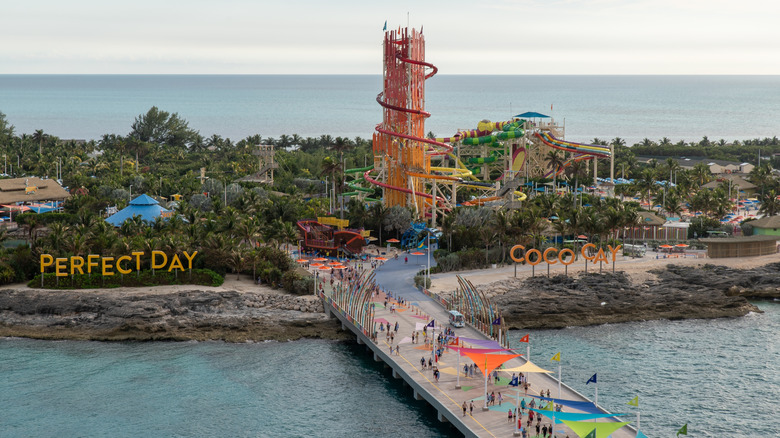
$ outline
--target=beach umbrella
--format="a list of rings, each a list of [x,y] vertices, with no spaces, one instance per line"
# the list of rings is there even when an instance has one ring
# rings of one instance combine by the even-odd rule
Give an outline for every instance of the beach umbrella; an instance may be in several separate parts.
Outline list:
[[[384,257],[376,257],[375,260],[380,261],[387,261],[388,259]]]
[[[421,255],[425,255],[425,253],[418,251],[410,253],[410,255],[420,256]],[[417,260],[419,263],[419,258]]]
[[[333,266],[341,265],[341,262],[337,262],[336,261],[328,263],[328,265]]]
[[[346,266],[340,265],[336,265],[338,266],[332,266],[332,269],[340,270],[343,269],[347,269]]]
[[[394,238],[386,240],[386,242],[391,243],[400,243],[400,240]]]
[[[321,263],[314,263],[309,266],[317,268],[319,267],[321,267],[324,265]]]
[[[317,269],[325,271],[328,271],[332,268],[325,266],[321,266]]]
[[[690,247],[688,246],[690,245],[686,244],[680,243],[682,244],[678,244],[674,246],[677,247],[681,248]]]
[[[305,263],[309,260],[307,259],[297,259],[296,262],[299,263]]]
[[[588,237],[584,235],[578,235],[577,238],[580,239],[588,239]]]
[[[329,261],[327,260],[329,259],[325,258],[319,257],[321,258],[317,258],[313,259],[313,261],[320,262],[325,261]]]

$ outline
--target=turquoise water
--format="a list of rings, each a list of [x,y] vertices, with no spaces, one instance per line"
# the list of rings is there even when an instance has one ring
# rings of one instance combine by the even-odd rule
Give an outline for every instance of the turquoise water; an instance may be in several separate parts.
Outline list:
[[[17,132],[30,134],[39,129],[62,138],[96,139],[107,133],[127,134],[134,118],[154,105],[170,112],[177,112],[205,137],[216,134],[237,140],[256,133],[266,137],[297,133],[303,136],[329,135],[369,138],[383,114],[375,99],[381,88],[381,77],[377,75],[296,76],[292,75],[244,76],[125,75],[0,75],[0,109],[17,128]],[[674,140],[699,140],[706,135],[712,140],[723,138],[727,140],[770,137],[780,134],[776,121],[780,118],[780,76],[463,76],[440,74],[426,82],[426,107],[433,115],[426,123],[426,129],[440,135],[449,135],[462,128],[474,128],[481,119],[502,120],[525,111],[536,111],[552,115],[560,122],[565,121],[567,138],[576,141],[622,137],[631,145],[645,137],[656,140],[666,136]]]
[[[215,343],[109,343],[66,341],[58,342],[0,338],[0,437],[109,436],[213,436],[424,437],[447,436],[453,432],[437,423],[435,412],[424,403],[412,400],[410,388],[405,388],[356,344],[311,340],[283,343],[237,344]],[[593,398],[593,385],[584,384],[593,373],[599,373],[599,403],[614,412],[636,412],[625,403],[639,395],[642,430],[650,437],[671,437],[682,424],[688,423],[691,437],[720,437],[726,429],[732,437],[776,436],[780,423],[774,409],[780,389],[780,334],[780,303],[758,302],[765,313],[734,319],[647,322],[531,332],[532,360],[545,367],[554,353],[562,352],[563,380],[585,395]],[[510,334],[515,341],[526,332]]]
[[[755,302],[766,313],[731,319],[670,321],[656,321],[530,332],[532,345],[531,354],[532,361],[557,372],[557,365],[551,365],[549,358],[561,351],[563,381],[593,400],[595,386],[584,384],[594,373],[598,373],[599,403],[612,412],[637,412],[627,402],[639,395],[641,430],[651,437],[672,437],[683,424],[688,423],[689,435],[697,437],[777,437],[780,425],[776,406],[780,390],[780,302]],[[527,332],[511,333],[515,341]]]
[[[216,343],[108,343],[67,341],[55,342],[5,338],[0,340],[0,437],[131,437],[148,436],[171,437],[290,437],[447,436],[448,430],[438,423],[435,412],[424,403],[412,400],[410,388],[403,388],[366,355],[363,346],[326,341],[303,341],[286,343],[236,344]]]

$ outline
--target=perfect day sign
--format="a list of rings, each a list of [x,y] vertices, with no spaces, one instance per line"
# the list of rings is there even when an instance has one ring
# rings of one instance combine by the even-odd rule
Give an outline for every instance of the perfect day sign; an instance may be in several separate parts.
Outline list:
[[[91,254],[85,257],[79,256],[72,256],[68,258],[55,258],[49,254],[40,254],[40,272],[45,273],[47,268],[53,266],[56,277],[64,277],[71,275],[97,272],[103,276],[113,276],[117,272],[121,274],[129,274],[134,271],[141,271],[141,259],[145,253],[140,251],[118,257],[107,257]],[[154,250],[151,254],[151,269],[167,269],[168,273],[174,270],[184,271],[185,269],[182,259],[186,260],[188,270],[192,270],[192,262],[198,251],[195,251],[191,254],[183,250],[181,258],[177,253],[171,257],[169,262],[167,254],[162,251]]]

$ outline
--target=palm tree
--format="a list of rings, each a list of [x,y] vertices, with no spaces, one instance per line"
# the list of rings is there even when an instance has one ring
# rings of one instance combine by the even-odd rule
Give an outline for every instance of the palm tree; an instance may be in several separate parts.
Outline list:
[[[563,165],[565,161],[561,154],[558,150],[551,150],[546,154],[545,160],[547,163],[547,167],[552,170],[553,178],[553,186],[556,193],[557,193],[557,175],[559,171]]]
[[[42,145],[45,140],[49,137],[47,133],[46,135],[42,129],[37,129],[39,130],[35,130],[34,134],[32,136],[32,140],[38,143],[39,149],[39,155],[42,155]]]
[[[299,237],[298,232],[295,226],[290,222],[284,222],[281,231],[281,239],[288,245],[288,249],[291,244],[296,243]]]
[[[780,200],[778,200],[778,194],[775,189],[771,189],[766,192],[760,195],[759,198],[760,204],[759,208],[759,212],[767,216],[772,216],[777,215],[780,211]]]
[[[328,175],[333,185],[334,191],[336,187],[336,183],[335,185],[337,175],[340,175],[342,171],[342,166],[340,162],[335,160],[331,157],[325,157],[322,162],[322,169],[321,174]],[[341,188],[341,184],[339,184],[339,189]]]

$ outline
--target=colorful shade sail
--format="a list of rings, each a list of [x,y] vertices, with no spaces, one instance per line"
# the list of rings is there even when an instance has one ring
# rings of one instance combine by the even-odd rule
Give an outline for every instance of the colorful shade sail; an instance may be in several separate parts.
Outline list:
[[[479,367],[483,374],[487,375],[500,365],[520,355],[516,354],[491,354],[468,352],[465,354]]]
[[[536,373],[553,373],[553,372],[541,368],[529,361],[523,365],[519,367],[504,369],[501,371],[510,372]]]
[[[628,422],[615,422],[599,423],[580,421],[573,421],[563,420],[564,425],[565,424],[580,437],[584,437],[589,434],[595,429],[596,433],[596,438],[607,438],[610,434],[630,423]]]
[[[609,418],[624,415],[631,415],[629,414],[610,414],[598,413],[594,414],[588,413],[559,412],[549,411],[551,410],[529,409],[550,418],[555,417],[556,423],[560,423],[564,420],[573,421],[584,421],[603,418]]]

